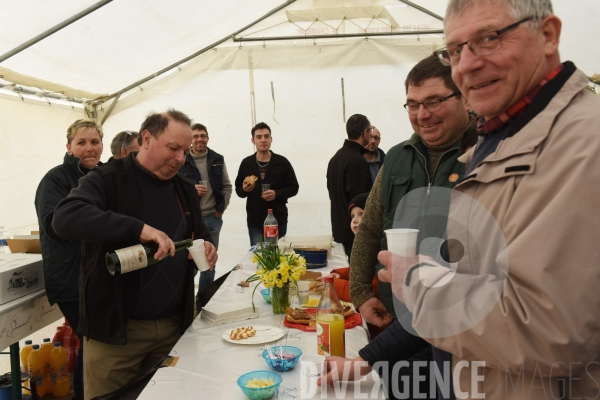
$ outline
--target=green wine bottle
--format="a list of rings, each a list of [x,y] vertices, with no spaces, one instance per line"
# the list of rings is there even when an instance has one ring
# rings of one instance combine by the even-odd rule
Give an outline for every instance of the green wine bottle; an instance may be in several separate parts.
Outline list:
[[[159,261],[154,258],[154,254],[158,251],[158,244],[154,242],[148,242],[129,247],[123,248],[110,253],[106,253],[105,257],[107,268],[111,275],[123,274],[155,264]],[[193,240],[187,239],[182,241],[174,242],[176,252],[192,246]]]

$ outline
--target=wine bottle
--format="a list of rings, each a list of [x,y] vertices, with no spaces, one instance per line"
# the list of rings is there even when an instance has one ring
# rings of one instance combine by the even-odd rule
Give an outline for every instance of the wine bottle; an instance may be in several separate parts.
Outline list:
[[[159,261],[154,258],[154,254],[158,251],[158,244],[154,242],[148,242],[116,250],[111,253],[106,253],[105,259],[107,267],[111,275],[122,274],[146,267],[154,264]],[[176,252],[192,246],[193,240],[187,239],[182,241],[174,242]]]

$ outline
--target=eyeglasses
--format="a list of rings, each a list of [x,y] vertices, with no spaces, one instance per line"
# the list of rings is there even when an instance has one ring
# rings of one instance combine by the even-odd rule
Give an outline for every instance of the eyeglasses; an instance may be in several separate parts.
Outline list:
[[[201,134],[197,136],[194,136],[201,139],[207,139],[209,136],[206,134]]]
[[[453,97],[458,96],[462,93],[459,92],[454,92],[448,96],[441,98],[436,99],[432,99],[422,102],[413,102],[405,104],[404,107],[409,114],[418,114],[421,104],[427,111],[431,112],[438,111],[441,107],[441,103]]]
[[[372,135],[371,138],[372,140],[376,141],[380,141],[381,137],[379,136]]]
[[[524,22],[536,19],[533,17],[528,17],[499,30],[487,32],[461,43],[437,50],[434,53],[445,66],[450,66],[458,64],[460,61],[463,45],[467,45],[471,52],[477,56],[483,56],[488,55],[500,49],[502,45],[501,35],[509,31],[514,29]]]

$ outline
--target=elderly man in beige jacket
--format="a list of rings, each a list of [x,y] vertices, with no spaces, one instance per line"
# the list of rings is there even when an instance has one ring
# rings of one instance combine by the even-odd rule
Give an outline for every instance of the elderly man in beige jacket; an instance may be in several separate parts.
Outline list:
[[[449,254],[445,257],[450,263],[425,257],[407,258],[381,252],[378,259],[387,267],[379,272],[380,280],[391,282],[395,296],[414,313],[408,327],[435,346],[452,354],[453,388],[457,398],[547,399],[552,398],[600,399],[600,245],[600,187],[597,182],[600,169],[600,100],[586,89],[588,78],[570,62],[561,63],[558,50],[562,22],[553,13],[550,0],[450,0],[445,18],[445,38],[447,47],[436,52],[442,62],[451,66],[454,81],[477,114],[480,136],[477,146],[462,157],[468,166],[465,176],[453,190],[447,233]]]

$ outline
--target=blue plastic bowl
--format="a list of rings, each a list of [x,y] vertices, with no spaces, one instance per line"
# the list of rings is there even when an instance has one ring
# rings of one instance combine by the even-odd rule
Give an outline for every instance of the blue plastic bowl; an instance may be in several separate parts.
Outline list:
[[[284,355],[289,355],[294,357],[281,359],[279,358],[269,358],[269,354],[266,349],[263,351],[262,356],[271,369],[276,371],[283,372],[288,371],[294,368],[301,356],[303,352],[299,348],[292,346],[281,346],[281,351]],[[280,351],[280,346],[276,346],[271,348],[273,353],[278,354]]]
[[[282,378],[280,374],[271,371],[263,370],[259,370],[244,374],[238,378],[237,383],[245,395],[252,400],[263,400],[271,398],[277,391],[282,381]],[[263,380],[266,379],[270,379],[274,381],[274,384],[270,386],[261,388],[250,388],[246,387],[246,383],[255,378]]]
[[[328,250],[324,249],[305,247],[298,247],[294,248],[294,252],[299,255],[303,256],[306,260],[307,266],[308,269],[315,268],[320,268],[326,266],[327,262]]]
[[[260,291],[260,292],[263,298],[266,302],[271,303],[271,299],[270,290],[271,289],[267,288]]]

